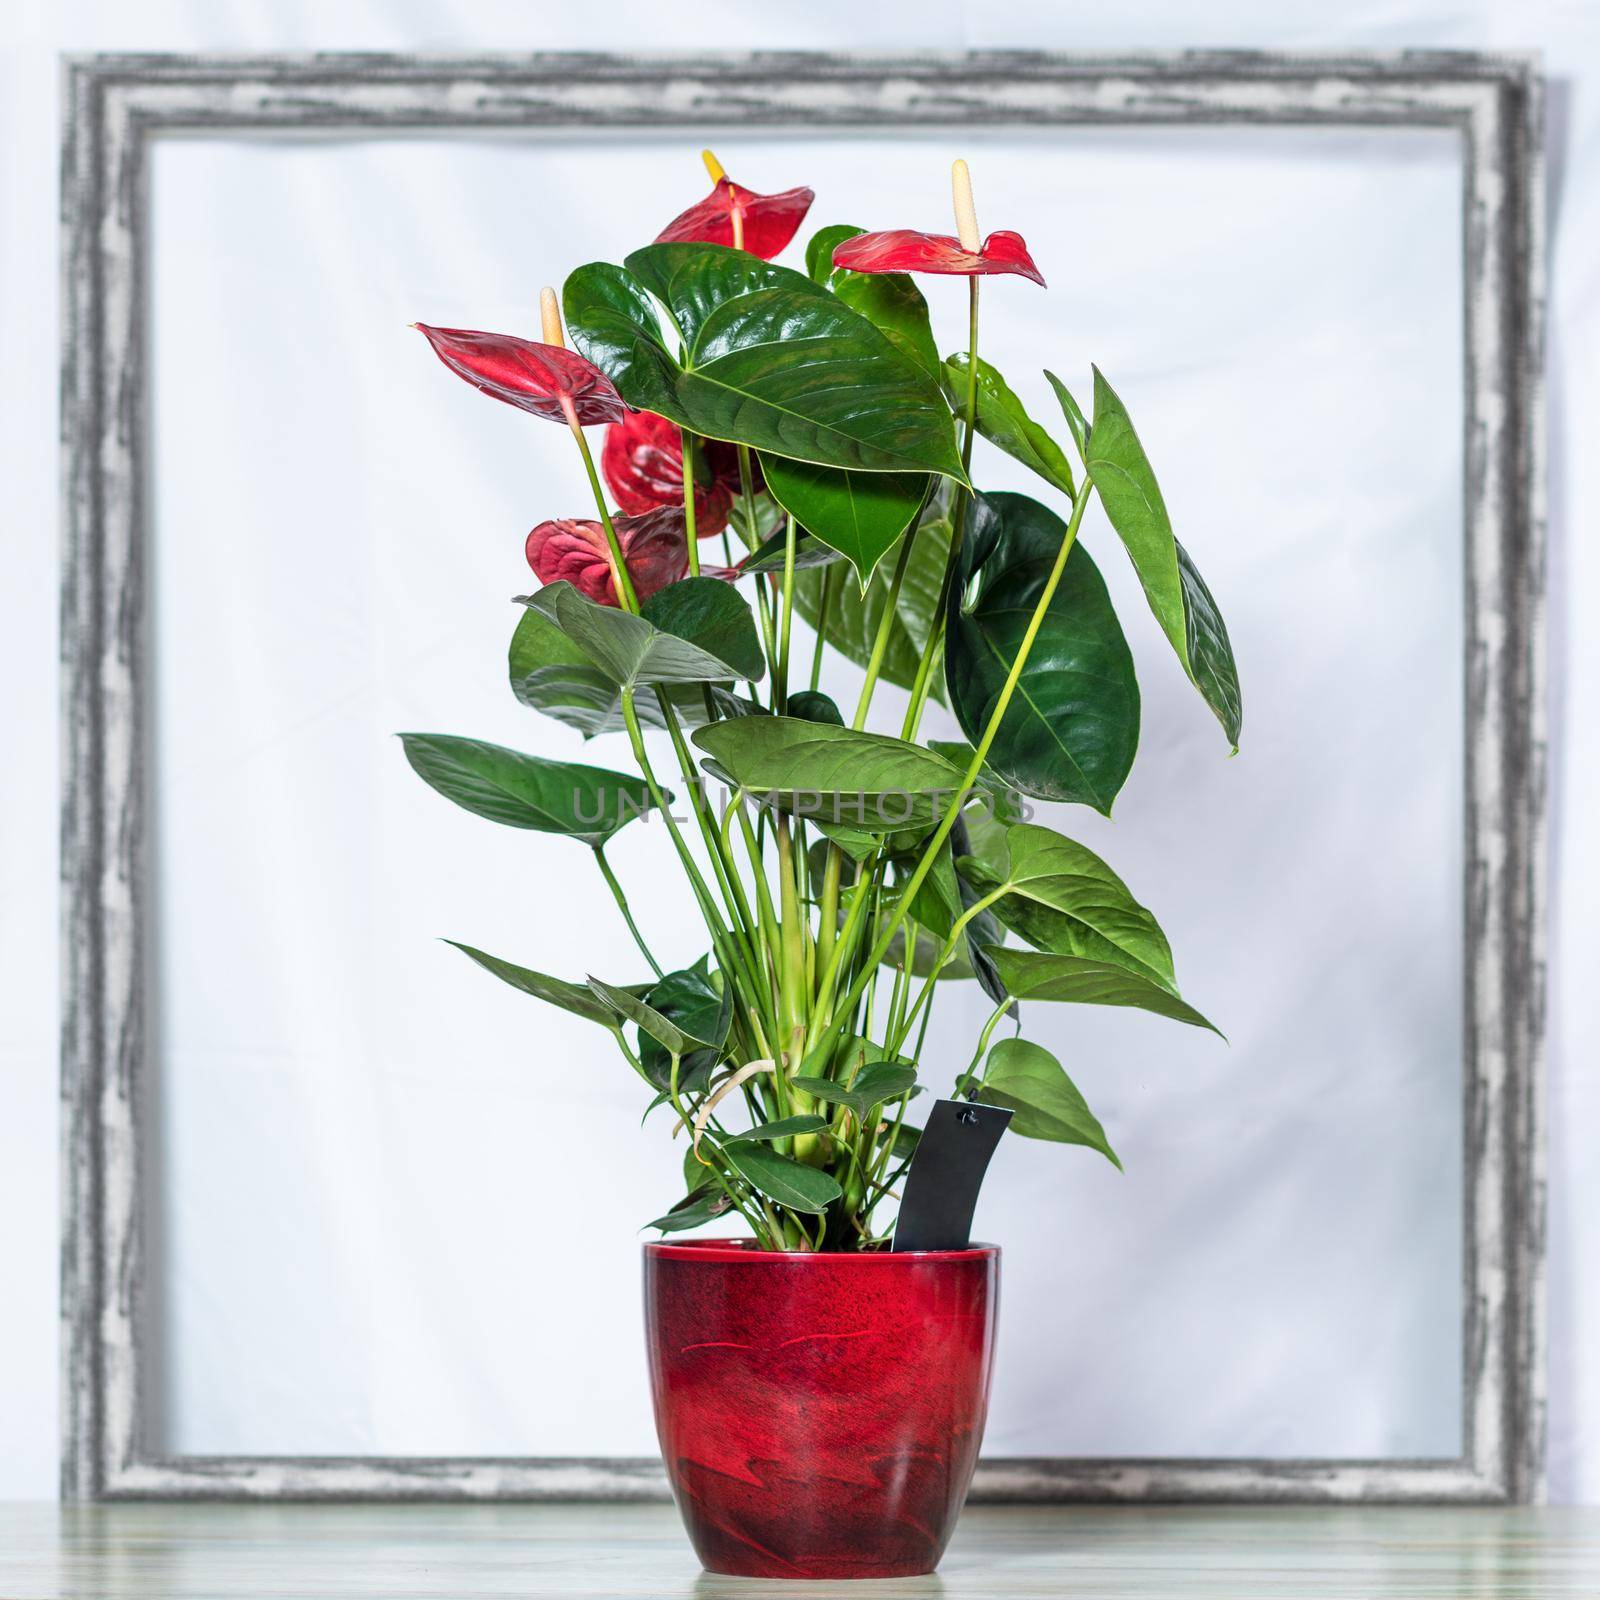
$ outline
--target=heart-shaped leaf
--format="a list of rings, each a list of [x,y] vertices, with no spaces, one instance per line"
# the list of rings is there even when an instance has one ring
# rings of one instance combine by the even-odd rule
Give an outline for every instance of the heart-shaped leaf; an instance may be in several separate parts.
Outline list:
[[[486,742],[443,735],[409,733],[400,735],[409,764],[433,789],[473,814],[510,826],[561,834],[595,847],[605,844],[623,825],[651,808],[648,786],[640,778],[608,770],[528,755]]]
[[[1127,549],[1152,610],[1189,677],[1218,718],[1233,748],[1237,750],[1242,714],[1238,675],[1226,627],[1208,589],[1175,536],[1156,479],[1124,405],[1096,367],[1094,371],[1094,419],[1088,440],[1087,463],[1109,521]]]
[[[668,243],[649,246],[628,257],[626,270],[602,262],[580,268],[568,278],[563,295],[567,325],[576,347],[611,377],[629,404],[667,416],[703,437],[743,443],[785,457],[834,467],[875,472],[936,472],[964,481],[949,411],[933,379],[864,318],[804,275],[719,246]],[[664,335],[652,293],[668,308],[677,336]]]
[[[710,585],[719,595],[732,599],[735,611],[700,588],[690,602],[680,597],[654,616],[662,623],[701,625],[720,648],[731,648],[741,660],[732,662],[652,619],[593,602],[565,582],[551,583],[525,599],[525,603],[557,627],[591,662],[621,688],[653,684],[721,682],[759,678],[762,658],[748,608],[730,586],[702,577],[671,586],[673,591],[688,585]],[[652,607],[671,591],[665,590],[649,603]],[[751,626],[748,640],[743,637],[743,624]]]
[[[994,872],[988,864],[968,856],[956,862],[961,876],[981,894],[1003,893],[993,909],[1003,923],[1040,950],[1122,965],[1177,994],[1169,944],[1152,914],[1136,901],[1120,878],[1093,851],[1045,827],[1021,823],[1007,830],[1008,864],[1003,873]]]
[[[1007,992],[1018,998],[1137,1008],[1221,1034],[1209,1020],[1152,977],[1146,977],[1121,964],[1059,954],[990,945],[988,950]]]
[[[982,1102],[1013,1110],[1010,1130],[1025,1137],[1090,1147],[1102,1153],[1121,1171],[1121,1163],[1110,1146],[1103,1129],[1074,1084],[1054,1056],[1036,1044],[1015,1037],[996,1044],[989,1054],[984,1077],[974,1096]]]
[[[862,829],[891,831],[937,821],[961,786],[962,774],[940,756],[908,741],[787,717],[769,717],[706,725],[693,734],[693,741],[743,789],[794,814]]]
[[[1103,580],[1081,541],[1072,549],[987,759],[994,771],[1021,792],[1046,800],[1087,803],[1106,815],[1130,770],[1139,742],[1139,692],[1132,659]],[[966,737],[976,742],[986,727],[1066,535],[1065,524],[1048,509],[1021,494],[974,495],[947,618],[946,675],[953,707]],[[975,596],[964,597],[973,575],[979,577]]]
[[[975,780],[976,799],[984,811],[1007,826],[1024,819],[1028,809],[1025,798],[985,763],[980,767]],[[928,739],[928,747],[943,756],[960,770],[968,770],[975,752],[974,747],[965,741]]]
[[[819,1215],[843,1195],[839,1185],[829,1174],[769,1150],[763,1143],[724,1144],[720,1153],[740,1176],[761,1193],[792,1210]]]
[[[589,738],[624,728],[621,686],[542,613],[526,607],[517,622],[508,653],[508,670],[513,693],[522,704],[538,710]],[[701,685],[659,685],[682,725],[692,727],[705,720],[704,695]],[[658,728],[665,724],[656,694],[647,694],[636,701],[637,716],[643,726]]]
[[[976,431],[1069,497],[1076,494],[1071,467],[1064,452],[1046,430],[1029,416],[1022,403],[995,368],[980,358],[978,368]],[[957,414],[965,414],[971,364],[965,353],[949,357],[942,368],[946,394]]]
[[[509,962],[457,941],[445,940],[480,966],[516,989],[552,1004],[573,1014],[614,1030],[616,1022],[610,1009],[599,1002],[588,988]]]
[[[887,1061],[868,1064],[860,1069],[849,1084],[821,1077],[797,1076],[791,1080],[792,1086],[826,1103],[844,1105],[852,1111],[859,1121],[864,1123],[874,1107],[903,1096],[916,1086],[916,1069],[909,1065]]]
[[[735,668],[741,678],[751,682],[762,678],[765,662],[753,615],[747,602],[725,582],[709,577],[689,577],[660,590],[642,605],[642,618],[663,632],[689,643]]]
[[[913,684],[921,655],[933,625],[948,554],[951,529],[945,497],[936,494],[910,536],[916,541],[896,603],[880,671],[881,680],[907,689]],[[898,548],[890,548],[862,596],[856,585],[841,574],[807,570],[796,581],[796,610],[814,628],[822,614],[824,586],[827,582],[827,603],[824,630],[826,642],[858,666],[867,666],[888,599],[891,573],[898,560]],[[943,674],[935,672],[932,689],[937,698],[944,698]]]
[[[726,1140],[723,1145],[759,1142],[769,1142],[788,1137],[823,1131],[829,1126],[827,1119],[817,1115],[809,1113],[782,1118],[739,1133]]]
[[[849,472],[763,453],[760,461],[768,490],[778,502],[811,535],[844,555],[855,569],[862,590],[886,551],[893,547],[918,514],[928,493],[929,477],[925,474]]]

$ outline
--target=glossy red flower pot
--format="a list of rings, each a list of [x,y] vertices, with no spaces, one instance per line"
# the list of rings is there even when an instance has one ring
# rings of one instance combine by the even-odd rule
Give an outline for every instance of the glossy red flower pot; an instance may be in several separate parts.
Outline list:
[[[765,1253],[744,1240],[646,1243],[644,1267],[647,1337],[657,1430],[673,1492],[699,1559],[710,1572],[803,1579],[910,1576],[935,1570],[967,1494],[985,1423],[997,1312],[999,1249],[985,1244],[958,1251],[849,1254]]]

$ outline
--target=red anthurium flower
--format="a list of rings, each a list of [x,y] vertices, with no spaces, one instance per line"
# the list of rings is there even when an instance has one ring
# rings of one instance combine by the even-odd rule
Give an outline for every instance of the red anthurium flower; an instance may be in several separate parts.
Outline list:
[[[513,336],[458,329],[443,329],[417,324],[445,365],[482,392],[535,415],[552,420],[587,425],[617,422],[629,412],[610,379],[582,356],[555,343],[538,343]]]
[[[1020,235],[1009,231],[992,232],[977,250],[968,250],[957,237],[902,229],[861,234],[842,242],[833,250],[833,266],[863,273],[919,272],[969,276],[1007,273],[1021,275],[1042,286],[1046,284]]]
[[[608,427],[601,457],[601,470],[621,510],[635,516],[661,506],[682,506],[683,480],[681,437],[678,425],[652,412],[636,412]],[[708,482],[704,469],[697,471],[695,490],[696,534],[701,538],[717,534],[727,526],[733,495],[739,485],[736,451],[723,443],[709,442],[702,449],[710,473]]]
[[[526,554],[530,567],[543,584],[564,580],[601,605],[620,605],[603,525],[595,520],[559,519],[539,524],[527,537]],[[660,507],[639,516],[616,516],[613,524],[636,596],[641,603],[663,588],[685,576],[688,565],[685,521],[680,507]]]
[[[708,196],[676,217],[657,237],[656,242],[698,242],[737,247],[770,261],[790,243],[813,202],[814,192],[806,186],[764,196],[731,182],[709,151],[702,153],[715,185]]]

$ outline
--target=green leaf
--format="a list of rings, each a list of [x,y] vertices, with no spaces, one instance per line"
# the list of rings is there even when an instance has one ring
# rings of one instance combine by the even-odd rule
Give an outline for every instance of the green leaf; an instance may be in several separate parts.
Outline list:
[[[594,847],[602,845],[631,819],[651,808],[648,788],[642,779],[614,771],[528,755],[486,742],[450,736],[408,733],[400,735],[409,764],[433,789],[471,813],[510,826],[562,834]]]
[[[1008,992],[1017,998],[1137,1008],[1221,1034],[1204,1016],[1176,996],[1170,988],[1123,965],[1074,956],[990,945],[987,949]]]
[[[697,1093],[713,1071],[730,1030],[732,1014],[732,990],[726,985],[719,989],[704,970],[697,967],[668,973],[641,997],[651,1009],[675,1027],[693,1047],[683,1053],[679,1069],[679,1092]],[[666,1090],[671,1080],[671,1051],[646,1029],[640,1039],[640,1063],[648,1079],[657,1089]]]
[[[624,728],[621,686],[540,612],[526,607],[517,622],[508,653],[508,670],[514,696],[523,704],[577,730],[587,739]],[[666,696],[683,726],[694,727],[705,720],[704,695],[700,685],[660,685],[658,692]],[[641,725],[656,728],[666,726],[656,694],[646,694],[636,701],[636,712]]]
[[[820,1215],[843,1194],[839,1184],[828,1174],[770,1150],[760,1143],[730,1144],[721,1147],[722,1156],[747,1183],[769,1198],[795,1211]]]
[[[565,282],[564,305],[568,329],[577,348],[610,376],[629,405],[661,413],[703,437],[738,442],[785,457],[838,468],[879,472],[936,472],[964,481],[951,417],[935,382],[869,322],[804,275],[723,247],[699,244],[655,244],[628,256],[626,271],[602,262],[577,269]],[[668,308],[678,337],[663,336],[651,293]]]
[[[818,230],[807,243],[805,257],[807,275],[818,285],[825,286],[835,270],[832,263],[833,252],[837,245],[866,231],[853,225],[833,224]]]
[[[699,683],[751,680],[760,676],[760,651],[752,662],[742,638],[738,619],[725,607],[697,594],[692,607],[680,601],[667,608],[666,620],[683,623],[685,611],[701,622],[717,621],[717,627],[708,630],[720,644],[735,646],[743,664],[727,661],[699,644],[659,626],[646,617],[593,602],[564,580],[546,585],[523,602],[558,628],[598,669],[619,686],[631,688],[648,684]],[[712,585],[734,601],[748,621],[748,609],[730,586],[710,578],[684,581]]]
[[[956,863],[963,878],[983,895],[1004,891],[992,908],[1004,924],[1040,950],[1121,964],[1177,993],[1169,943],[1152,914],[1136,901],[1120,878],[1098,856],[1080,844],[1042,826],[1021,823],[1007,830],[1008,865],[1000,873],[971,856]]]
[[[894,546],[918,514],[928,493],[929,477],[925,474],[850,472],[764,454],[760,461],[768,491],[804,530],[850,559],[863,589],[885,552]]]
[[[808,246],[808,270],[815,281],[825,282],[838,298],[872,322],[895,346],[937,380],[940,374],[940,364],[926,300],[909,274],[883,274],[854,272],[835,268],[819,279],[811,250]],[[865,230],[837,228],[825,231],[833,236],[828,246],[828,260],[838,243]]]
[[[662,632],[682,640],[733,667],[739,677],[749,682],[761,679],[766,662],[750,606],[729,583],[710,577],[689,577],[661,589],[641,606],[641,617]]]
[[[940,756],[908,741],[785,716],[706,725],[693,734],[693,742],[742,788],[795,814],[862,829],[892,831],[938,820],[961,784],[962,774]]]
[[[789,695],[786,705],[788,715],[815,723],[844,727],[844,718],[836,703],[827,694],[814,690],[802,690]]]
[[[1104,582],[1080,541],[1074,545],[987,759],[996,773],[1023,793],[1047,800],[1086,803],[1107,815],[1133,763],[1139,735],[1139,692],[1132,659]],[[951,593],[946,639],[946,678],[957,719],[969,740],[979,740],[997,701],[1065,537],[1065,524],[1046,508],[1021,494],[975,495],[960,555],[960,580]],[[976,574],[977,591],[969,600],[965,593]]]
[[[935,494],[911,536],[916,541],[897,600],[880,673],[882,680],[907,689],[911,686],[936,613],[949,547],[951,529],[946,498]],[[827,643],[860,667],[868,664],[880,620],[887,605],[891,572],[898,559],[898,548],[892,548],[876,570],[864,596],[843,575],[808,570],[796,580],[796,610],[815,628],[820,613],[824,582],[828,581],[828,605],[824,632]],[[932,689],[937,698],[944,699],[943,676],[935,670]]]
[[[1175,537],[1156,479],[1125,408],[1097,367],[1094,371],[1095,413],[1087,450],[1088,464],[1106,514],[1130,556],[1150,606],[1186,672],[1220,722],[1233,748],[1237,750],[1242,714],[1238,676],[1226,628],[1208,589]]]
[[[783,1138],[822,1131],[829,1126],[827,1119],[817,1115],[808,1113],[784,1118],[743,1131],[725,1141],[723,1145],[759,1142],[769,1142]]]
[[[605,983],[590,975],[586,981],[591,992],[615,1015],[633,1023],[672,1054],[684,1057],[692,1044],[707,1042],[694,1040],[640,997],[629,990]]]
[[[995,368],[980,358],[978,365],[977,408],[977,432],[1071,498],[1076,494],[1071,468],[1065,453],[1045,429],[1029,416],[1022,403]],[[943,367],[944,390],[957,414],[965,416],[970,366],[965,353],[948,357]]]
[[[983,1080],[974,1096],[982,1102],[1013,1110],[1010,1131],[1030,1138],[1087,1146],[1104,1154],[1120,1171],[1121,1164],[1085,1100],[1054,1056],[1038,1045],[1019,1039],[1006,1039],[995,1045],[989,1055]]]
[[[587,988],[501,959],[458,941],[445,940],[480,966],[516,989],[552,1004],[573,1014],[615,1030],[615,1020],[609,1008],[601,1004]]]
[[[1046,369],[1043,374],[1051,385],[1062,408],[1080,456],[1087,458],[1089,426],[1080,406],[1063,383],[1052,373]]]
[[[970,842],[965,816],[960,816],[944,842],[912,905],[912,916],[942,941],[947,938],[956,921],[977,898],[955,871],[955,858],[970,851]],[[1009,998],[986,952],[986,946],[1003,942],[1004,935],[1000,923],[987,908],[966,922],[958,948],[965,950],[967,971],[976,978],[984,991],[997,1005]],[[953,977],[967,975],[946,967],[944,975]],[[1015,1005],[1008,1009],[1015,1015]]]
[[[785,566],[786,530],[780,529],[749,555],[740,560],[734,570],[741,576],[764,573],[783,573]],[[797,571],[828,566],[845,558],[839,551],[798,529],[796,542],[795,565]]]
[[[863,1124],[874,1107],[899,1098],[916,1087],[916,1068],[909,1065],[885,1061],[866,1065],[859,1070],[850,1084],[822,1077],[798,1076],[791,1079],[792,1086],[823,1102],[847,1106]]]
[[[721,1188],[713,1183],[703,1183],[670,1209],[668,1213],[644,1225],[667,1233],[685,1231],[722,1217],[732,1209],[733,1202]]]
[[[985,763],[979,769],[975,782],[984,811],[1007,826],[1022,820],[1026,809],[1026,799]],[[970,766],[976,749],[967,741],[928,739],[928,747],[944,757],[964,773]]]

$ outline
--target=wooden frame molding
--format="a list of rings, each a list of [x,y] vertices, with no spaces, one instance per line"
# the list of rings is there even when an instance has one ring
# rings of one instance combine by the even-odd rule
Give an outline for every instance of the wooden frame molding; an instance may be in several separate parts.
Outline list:
[[[1423,51],[1386,56],[1199,53],[1133,57],[764,55],[642,59],[589,55],[459,57],[99,55],[67,61],[63,166],[64,727],[64,983],[63,1494],[69,1498],[661,1498],[666,1481],[656,1460],[224,1458],[156,1455],[148,1445],[152,1390],[141,1348],[147,1263],[142,1207],[154,1180],[143,1105],[150,1075],[148,842],[142,754],[148,726],[145,263],[150,139],[172,129],[271,132],[610,127],[1020,125],[1223,123],[1448,128],[1462,140],[1465,293],[1465,782],[1463,1437],[1459,1458],[1434,1460],[986,1460],[978,1470],[976,1500],[1528,1501],[1541,1495],[1543,1451],[1543,1087],[1545,712],[1543,692],[1544,501],[1541,78],[1528,58]]]

